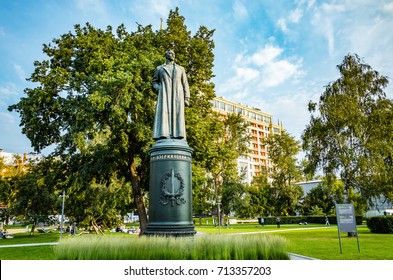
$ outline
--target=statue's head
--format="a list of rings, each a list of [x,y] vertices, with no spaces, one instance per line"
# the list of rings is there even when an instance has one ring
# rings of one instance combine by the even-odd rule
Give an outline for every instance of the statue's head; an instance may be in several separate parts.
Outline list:
[[[171,49],[170,49],[166,51],[165,54],[165,58],[170,61],[174,61],[175,59],[175,54],[173,50]]]

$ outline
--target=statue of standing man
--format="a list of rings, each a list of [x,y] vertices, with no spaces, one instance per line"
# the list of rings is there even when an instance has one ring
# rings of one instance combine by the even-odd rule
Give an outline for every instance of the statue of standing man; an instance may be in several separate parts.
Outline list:
[[[153,139],[157,140],[160,139],[186,139],[185,120],[185,105],[189,106],[190,92],[185,69],[181,66],[175,64],[175,54],[173,50],[169,50],[165,52],[166,63],[157,67],[152,80],[152,86],[154,90],[158,95],[153,131]]]

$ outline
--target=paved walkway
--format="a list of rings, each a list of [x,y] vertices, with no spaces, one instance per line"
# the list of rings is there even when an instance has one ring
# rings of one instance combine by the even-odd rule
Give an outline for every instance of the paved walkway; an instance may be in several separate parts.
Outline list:
[[[288,253],[290,257],[290,260],[319,260],[317,259],[306,256],[301,255],[292,253]]]
[[[39,243],[23,244],[16,244],[4,245],[0,245],[0,248],[8,248],[19,247],[23,247],[40,246],[56,245],[59,243],[57,242],[52,242],[48,243]]]

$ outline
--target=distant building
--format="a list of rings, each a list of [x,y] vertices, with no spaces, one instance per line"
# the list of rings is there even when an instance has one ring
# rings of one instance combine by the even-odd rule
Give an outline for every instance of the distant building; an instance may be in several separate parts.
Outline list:
[[[308,194],[310,190],[316,187],[321,183],[322,183],[322,180],[311,180],[313,181],[308,181],[295,183],[295,185],[300,186],[302,187],[303,191],[303,197],[304,197]]]
[[[1,171],[0,169],[0,176],[3,176],[7,174],[7,173],[17,169],[18,168],[23,172],[27,170],[27,166],[29,162],[39,159],[39,156],[35,153],[22,154],[18,154],[6,152],[2,149],[0,149],[0,159],[2,159],[5,166]]]
[[[260,176],[261,168],[269,166],[269,160],[268,151],[262,141],[271,134],[280,134],[284,129],[281,124],[273,125],[273,115],[263,112],[259,109],[226,100],[222,97],[216,97],[213,101],[213,110],[219,113],[224,117],[228,114],[233,113],[239,113],[249,123],[247,131],[251,135],[252,139],[250,143],[250,153],[246,155],[243,155],[238,158],[238,170],[245,173],[245,182],[250,184],[254,176]]]

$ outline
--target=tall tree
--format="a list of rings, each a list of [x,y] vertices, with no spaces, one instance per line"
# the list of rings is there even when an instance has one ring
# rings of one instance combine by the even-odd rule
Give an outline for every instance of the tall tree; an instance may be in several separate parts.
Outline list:
[[[184,23],[184,19],[177,9],[169,14],[166,29],[154,32],[150,26],[139,26],[135,32],[127,32],[123,24],[114,31],[110,26],[104,31],[87,24],[83,27],[76,25],[74,31],[63,35],[50,44],[44,45],[43,51],[49,58],[34,63],[35,69],[29,80],[35,83],[35,87],[25,89],[25,96],[16,104],[8,108],[20,114],[22,131],[31,141],[33,147],[38,152],[51,145],[55,145],[55,151],[49,156],[62,158],[63,168],[59,171],[59,179],[66,183],[67,193],[77,199],[88,198],[92,188],[103,185],[109,189],[113,180],[126,185],[131,183],[134,203],[139,215],[142,235],[147,223],[146,207],[144,200],[148,188],[149,174],[149,161],[148,150],[152,143],[152,129],[156,98],[151,89],[151,78],[155,68],[164,62],[163,52],[170,47],[175,49],[178,64],[185,66],[190,83],[192,108],[187,109],[187,130],[190,131],[189,144],[197,151],[203,144],[196,138],[206,129],[202,126],[194,128],[195,121],[201,121],[204,116],[210,116],[210,101],[214,96],[214,85],[210,82],[214,57],[212,50],[214,46],[212,39],[213,32],[202,26],[193,38]],[[122,201],[130,208],[129,200]],[[202,158],[199,153],[196,162]]]
[[[240,217],[248,218],[252,218],[264,216],[270,213],[274,213],[273,209],[273,205],[270,205],[269,192],[271,186],[268,180],[267,176],[265,171],[258,176],[254,177],[250,185],[246,187],[245,199],[244,197],[245,202],[239,212]]]
[[[145,164],[140,164],[147,160],[146,151],[150,144],[152,118],[154,107],[149,77],[158,59],[158,53],[152,45],[153,32],[150,27],[143,28],[139,26],[137,32],[128,33],[122,25],[116,31],[117,35],[113,34],[111,26],[104,31],[95,28],[88,24],[84,27],[75,26],[75,32],[62,35],[60,39],[53,39],[53,45],[44,45],[43,51],[51,58],[41,62],[35,61],[35,70],[29,81],[38,83],[38,87],[25,89],[26,96],[19,102],[9,108],[20,113],[22,130],[31,141],[32,145],[38,152],[52,144],[57,144],[52,156],[60,156],[67,172],[62,180],[67,180],[69,190],[76,192],[84,191],[95,180],[100,181],[104,180],[109,181],[109,175],[116,173],[132,182],[135,202],[143,225],[147,223],[142,191],[143,178],[148,177]],[[78,186],[81,190],[75,190],[74,186]]]
[[[38,222],[48,222],[50,215],[56,214],[58,209],[57,205],[58,197],[58,193],[56,190],[56,183],[52,181],[53,179],[51,171],[52,166],[49,160],[44,160],[35,164],[30,164],[29,171],[19,176],[15,176],[11,181],[11,186],[9,194],[9,211],[15,216],[19,216],[26,222],[32,223],[31,233],[32,235]]]
[[[297,159],[296,157],[300,150],[300,143],[283,130],[280,134],[274,134],[268,137],[264,142],[267,147],[269,155],[269,165],[266,176],[271,180],[271,185],[267,189],[269,197],[269,205],[273,206],[274,211],[276,215],[281,215],[294,214],[298,207],[299,201],[303,194],[300,186],[296,186],[295,184],[301,177],[301,171],[297,163]]]
[[[337,80],[327,85],[320,98],[319,103],[310,102],[308,108],[311,115],[311,119],[302,136],[304,149],[308,162],[307,170],[312,173],[321,168],[327,176],[336,176],[343,180],[346,192],[355,188],[367,199],[382,195],[391,200],[393,199],[392,169],[393,147],[393,137],[391,132],[393,127],[393,100],[387,99],[384,90],[388,83],[387,77],[381,75],[366,64],[357,54],[347,54],[341,64],[337,66],[340,76]]]

